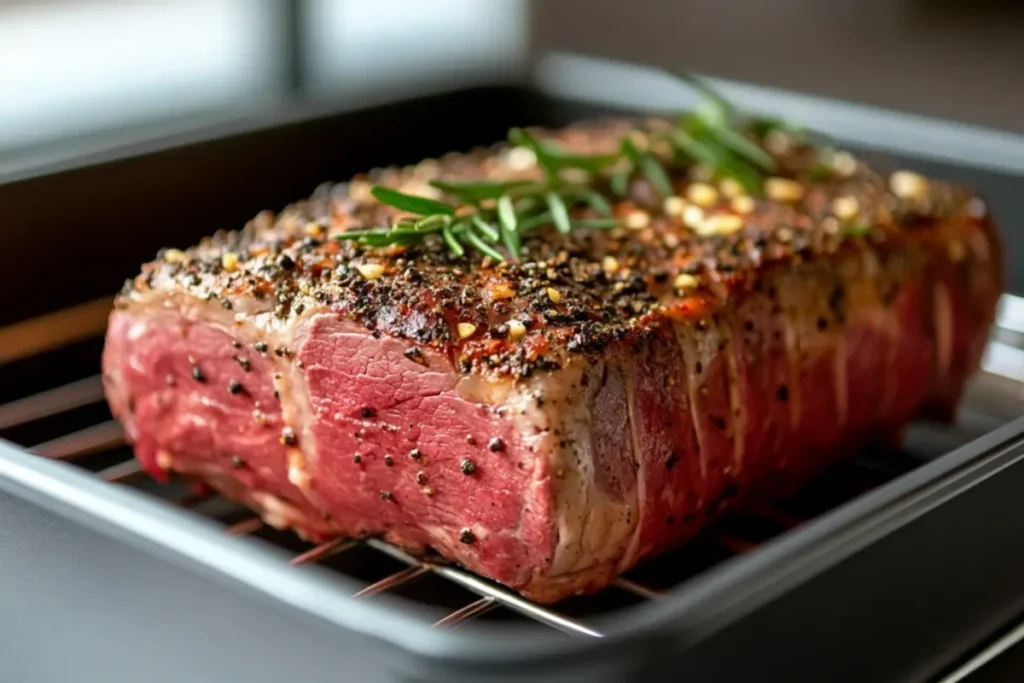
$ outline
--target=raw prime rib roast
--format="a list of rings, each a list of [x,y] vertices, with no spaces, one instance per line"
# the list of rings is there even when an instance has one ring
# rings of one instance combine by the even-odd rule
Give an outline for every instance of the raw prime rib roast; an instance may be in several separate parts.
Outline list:
[[[111,318],[103,360],[106,395],[144,467],[155,476],[184,475],[258,510],[266,522],[313,539],[376,536],[416,552],[430,549],[543,603],[600,589],[638,562],[682,543],[726,509],[758,496],[787,495],[817,472],[875,439],[892,439],[915,416],[952,417],[965,381],[978,365],[1002,286],[1001,247],[983,201],[966,190],[907,171],[877,173],[847,152],[818,148],[782,128],[747,132],[732,161],[750,146],[771,165],[749,189],[749,166],[670,163],[673,152],[653,142],[668,120],[613,121],[531,133],[525,146],[502,146],[374,172],[318,191],[277,215],[263,213],[239,231],[220,233],[187,250],[166,249],[122,290]],[[457,206],[473,185],[439,190],[434,183],[481,181],[484,194],[513,179],[541,183],[555,163],[567,199],[526,229],[494,209],[494,195],[477,202],[488,224],[473,234],[477,240],[504,233],[489,249],[453,248],[442,231],[411,229],[411,208],[386,201],[374,184]],[[613,154],[627,147],[638,173],[618,162],[614,174],[574,167],[570,155]],[[407,230],[393,239],[353,239],[354,231],[395,224]],[[606,198],[618,226],[598,223]],[[534,210],[521,198],[501,210]]]

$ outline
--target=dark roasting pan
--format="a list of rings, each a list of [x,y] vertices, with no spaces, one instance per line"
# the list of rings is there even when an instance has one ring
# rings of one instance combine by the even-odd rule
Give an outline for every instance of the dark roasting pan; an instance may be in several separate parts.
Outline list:
[[[452,566],[410,557],[380,542],[311,546],[264,528],[242,510],[176,484],[157,486],[140,475],[102,401],[97,374],[104,315],[112,292],[162,245],[187,244],[219,228],[239,226],[257,211],[305,196],[321,181],[497,140],[511,124],[556,124],[598,111],[596,106],[527,87],[468,90],[356,112],[289,111],[165,141],[146,141],[10,172],[0,183],[0,287],[8,294],[0,317],[0,473],[0,679],[7,681],[385,681],[602,681],[621,680],[886,682],[952,680],[1017,641],[1013,628],[1024,612],[1024,515],[1019,514],[1024,464],[1024,302],[1008,294],[982,373],[973,384],[957,425],[914,425],[901,452],[872,448],[855,462],[825,474],[794,500],[755,515],[724,520],[687,547],[635,570],[602,594],[542,608]],[[1021,243],[1024,174],[903,153],[903,163],[980,186],[1007,228],[1008,255]],[[1022,273],[1010,271],[1010,291],[1021,293]],[[877,146],[866,138],[849,140],[853,146]],[[894,115],[875,112],[873,126]]]

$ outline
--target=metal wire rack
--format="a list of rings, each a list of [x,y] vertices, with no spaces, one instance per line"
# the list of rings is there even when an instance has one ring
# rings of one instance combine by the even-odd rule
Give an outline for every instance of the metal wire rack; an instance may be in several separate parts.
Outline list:
[[[354,596],[365,600],[384,593],[399,595],[436,608],[436,628],[456,628],[479,619],[515,620],[578,637],[600,638],[604,635],[590,620],[643,601],[658,600],[665,592],[723,560],[754,550],[761,544],[969,439],[1021,413],[1020,377],[1024,377],[1023,353],[1012,343],[1014,335],[1024,335],[1024,302],[1008,297],[986,361],[986,370],[970,391],[961,423],[938,434],[933,427],[911,436],[912,446],[904,451],[878,451],[826,474],[807,490],[782,506],[757,509],[754,513],[724,519],[683,548],[656,559],[620,577],[612,587],[595,596],[571,598],[553,606],[540,606],[497,584],[452,565],[435,556],[416,557],[379,539],[333,540],[317,545],[304,544],[292,535],[268,528],[259,517],[212,494],[179,481],[165,487],[152,482],[133,458],[119,424],[107,413],[100,375],[89,376],[0,405],[0,437],[27,446],[41,457],[64,461],[89,470],[108,482],[133,486],[162,497],[176,505],[223,522],[226,535],[250,537],[277,545],[292,553],[290,563],[295,566],[318,564],[347,574],[364,585]],[[96,341],[60,350],[46,365],[57,375],[80,366],[81,358],[95,352]]]

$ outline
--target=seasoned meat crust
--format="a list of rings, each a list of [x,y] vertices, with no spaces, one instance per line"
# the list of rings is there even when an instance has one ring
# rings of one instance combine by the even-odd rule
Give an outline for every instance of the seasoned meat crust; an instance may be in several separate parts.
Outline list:
[[[517,149],[495,148],[375,173],[318,189],[311,198],[184,250],[166,249],[118,295],[103,357],[107,395],[144,465],[158,477],[172,471],[202,480],[260,511],[268,522],[312,538],[376,535],[413,550],[432,547],[453,560],[543,602],[601,588],[642,559],[679,544],[731,505],[753,495],[782,495],[872,438],[892,436],[917,415],[952,416],[966,378],[976,369],[1002,286],[1001,247],[984,202],[966,189],[904,171],[881,175],[841,151],[827,155],[824,175],[821,151],[793,141],[782,147],[765,144],[779,171],[756,199],[729,182],[702,179],[700,167],[671,178],[677,195],[661,200],[647,181],[635,180],[613,210],[622,227],[559,234],[552,227],[524,235],[522,259],[498,262],[473,251],[455,258],[438,235],[411,245],[375,249],[335,237],[342,232],[386,225],[402,215],[370,196],[370,183],[435,197],[429,180],[533,180],[540,173]],[[606,121],[539,133],[572,152],[609,151],[634,122]]]
[[[497,263],[477,253],[454,259],[440,238],[383,251],[331,239],[338,232],[388,224],[400,213],[371,199],[366,180],[320,188],[312,198],[289,207],[276,217],[264,213],[241,231],[220,233],[184,253],[169,249],[126,286],[121,302],[142,291],[171,288],[218,300],[225,308],[239,306],[239,312],[270,311],[282,321],[311,307],[326,305],[371,330],[444,351],[466,370],[520,375],[562,364],[568,355],[596,351],[618,340],[637,340],[666,320],[695,320],[722,308],[736,293],[752,287],[766,267],[818,258],[837,258],[862,250],[890,250],[903,243],[963,240],[953,233],[962,223],[987,221],[984,204],[965,189],[930,180],[925,191],[899,196],[890,191],[888,180],[859,164],[826,180],[808,180],[817,158],[807,146],[776,157],[777,164],[800,182],[800,201],[782,202],[742,197],[750,206],[719,193],[703,215],[742,220],[741,229],[701,235],[685,223],[685,216],[665,216],[663,210],[647,211],[652,192],[644,182],[635,182],[631,200],[619,203],[614,211],[639,229],[578,231],[565,238],[550,230],[526,238],[522,261]],[[414,168],[385,170],[371,175],[372,181],[409,192],[432,193],[428,180],[517,179],[536,177],[536,171],[516,171],[497,153],[478,153],[422,163]],[[591,125],[550,134],[569,150],[589,153],[606,150],[623,126],[614,122],[602,127]],[[679,196],[686,197],[709,184],[678,177]],[[524,339],[509,341],[508,322],[520,321],[528,328]],[[837,203],[856,212],[852,224],[836,218]],[[458,332],[459,322],[475,326],[468,338]]]

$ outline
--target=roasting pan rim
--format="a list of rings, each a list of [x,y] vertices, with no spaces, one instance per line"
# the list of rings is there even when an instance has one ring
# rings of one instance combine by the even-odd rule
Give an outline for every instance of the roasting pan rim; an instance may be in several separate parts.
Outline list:
[[[999,470],[1024,460],[1024,418],[1020,418],[777,537],[756,551],[729,560],[669,592],[664,599],[619,612],[600,621],[606,626],[604,639],[563,641],[479,624],[472,634],[432,629],[409,614],[407,602],[383,596],[374,601],[361,601],[339,592],[337,576],[311,566],[300,572],[286,565],[275,549],[263,548],[242,539],[226,538],[208,519],[175,509],[141,491],[113,486],[64,463],[45,460],[0,440],[0,489],[145,552],[167,558],[218,581],[269,599],[281,607],[338,628],[380,640],[436,665],[494,666],[501,664],[553,664],[570,655],[633,644],[659,642],[679,647],[693,644],[824,571],[931,510],[967,492]],[[857,539],[856,547],[836,547],[832,542],[840,533]],[[774,579],[770,592],[752,589],[770,576]]]

